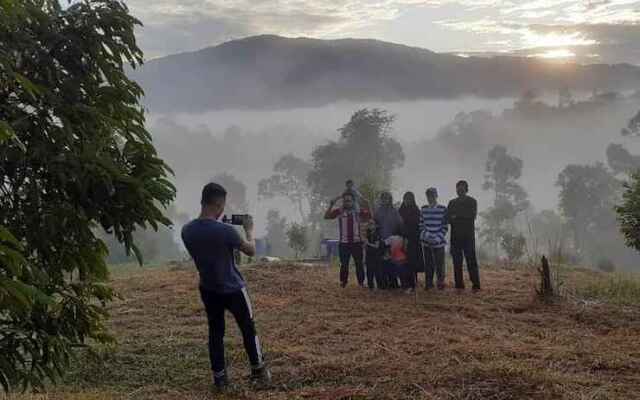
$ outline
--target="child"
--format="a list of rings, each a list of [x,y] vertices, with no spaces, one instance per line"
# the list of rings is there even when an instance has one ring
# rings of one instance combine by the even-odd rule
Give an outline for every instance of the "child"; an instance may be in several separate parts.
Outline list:
[[[409,285],[406,276],[409,272],[407,252],[407,242],[400,232],[396,230],[396,233],[385,240],[385,244],[388,246],[388,258],[385,264],[387,275],[391,282],[390,285],[393,289],[398,287],[397,281],[399,276],[403,288],[409,293],[413,291]]]
[[[386,286],[382,274],[382,268],[384,249],[384,244],[381,239],[378,227],[376,225],[374,221],[368,225],[365,243],[366,249],[366,267],[367,281],[369,289],[373,290],[376,285],[378,289],[384,289]]]

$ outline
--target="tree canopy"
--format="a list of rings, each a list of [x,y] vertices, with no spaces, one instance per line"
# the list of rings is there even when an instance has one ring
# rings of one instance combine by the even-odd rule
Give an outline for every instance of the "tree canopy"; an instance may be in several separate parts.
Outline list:
[[[131,16],[123,2],[114,0],[86,0],[63,8],[57,0],[0,1],[0,138],[16,137],[0,144],[0,242],[3,247],[0,263],[0,383],[6,389],[42,385],[47,378],[54,379],[63,373],[70,360],[72,347],[89,339],[104,341],[110,340],[103,323],[106,303],[114,297],[106,282],[108,271],[105,263],[106,245],[94,234],[97,227],[105,230],[141,258],[133,239],[135,229],[171,224],[162,211],[174,199],[175,189],[167,179],[170,169],[156,154],[140,103],[143,92],[124,72],[125,63],[135,68],[143,61],[143,55],[135,42],[134,27],[140,23]]]
[[[405,157],[400,143],[389,135],[395,118],[382,109],[362,109],[355,112],[347,123],[338,130],[340,137],[335,141],[316,147],[312,154],[312,161],[313,167],[309,175],[308,181],[314,194],[321,199],[328,199],[344,192],[344,182],[348,179],[353,179],[357,185],[374,182],[377,186],[386,188],[390,186],[394,169],[401,167],[404,163]]]

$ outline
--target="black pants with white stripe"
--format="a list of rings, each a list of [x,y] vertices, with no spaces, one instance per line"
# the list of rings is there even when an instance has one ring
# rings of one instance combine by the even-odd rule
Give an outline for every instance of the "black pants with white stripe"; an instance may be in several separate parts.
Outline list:
[[[259,340],[256,334],[251,304],[246,288],[230,294],[220,294],[200,288],[201,297],[207,314],[209,333],[209,351],[211,366],[215,377],[220,377],[224,375],[225,371],[224,341],[225,327],[225,310],[231,311],[243,335],[244,346],[253,369],[262,367],[263,361]]]

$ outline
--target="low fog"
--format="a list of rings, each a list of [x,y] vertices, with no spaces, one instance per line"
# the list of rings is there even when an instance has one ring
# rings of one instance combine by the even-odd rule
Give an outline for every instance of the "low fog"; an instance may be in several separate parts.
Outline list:
[[[149,113],[148,125],[160,154],[174,170],[177,189],[176,209],[182,216],[175,221],[174,232],[178,232],[182,222],[198,215],[200,190],[203,184],[222,174],[230,175],[246,187],[246,198],[240,207],[231,200],[230,212],[246,211],[255,216],[258,237],[265,235],[267,212],[275,208],[289,222],[300,221],[300,214],[292,203],[283,198],[261,199],[258,195],[258,182],[272,175],[274,163],[287,153],[308,161],[314,148],[339,137],[338,129],[348,122],[354,112],[363,108],[381,108],[395,116],[391,134],[402,146],[405,156],[404,166],[394,171],[391,190],[398,201],[407,190],[415,192],[419,203],[425,204],[424,191],[427,186],[436,186],[440,192],[440,202],[446,204],[455,194],[455,181],[466,178],[470,183],[470,194],[478,199],[480,212],[492,205],[492,194],[482,190],[488,150],[496,144],[503,144],[510,154],[523,160],[522,176],[519,182],[529,195],[531,213],[549,209],[558,212],[558,175],[568,164],[591,164],[597,161],[607,163],[606,148],[610,143],[620,143],[633,153],[640,152],[639,144],[620,135],[621,129],[638,110],[639,96],[606,93],[572,94],[569,104],[559,105],[559,95],[551,93],[539,96],[529,92],[527,99],[505,99],[491,100],[468,98],[459,100],[380,103],[358,103],[342,102],[320,107],[265,111],[232,110],[193,114]],[[351,178],[346,170],[343,179]]]

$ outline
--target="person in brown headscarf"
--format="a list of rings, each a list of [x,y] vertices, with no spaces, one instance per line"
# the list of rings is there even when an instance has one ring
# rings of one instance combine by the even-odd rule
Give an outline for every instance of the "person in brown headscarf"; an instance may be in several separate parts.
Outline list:
[[[403,197],[403,201],[399,211],[404,224],[404,228],[405,236],[408,242],[407,247],[408,262],[411,273],[411,277],[407,276],[411,288],[415,288],[418,272],[424,272],[424,266],[420,238],[420,227],[419,229],[421,211],[416,203],[415,196],[412,192],[406,192]]]

